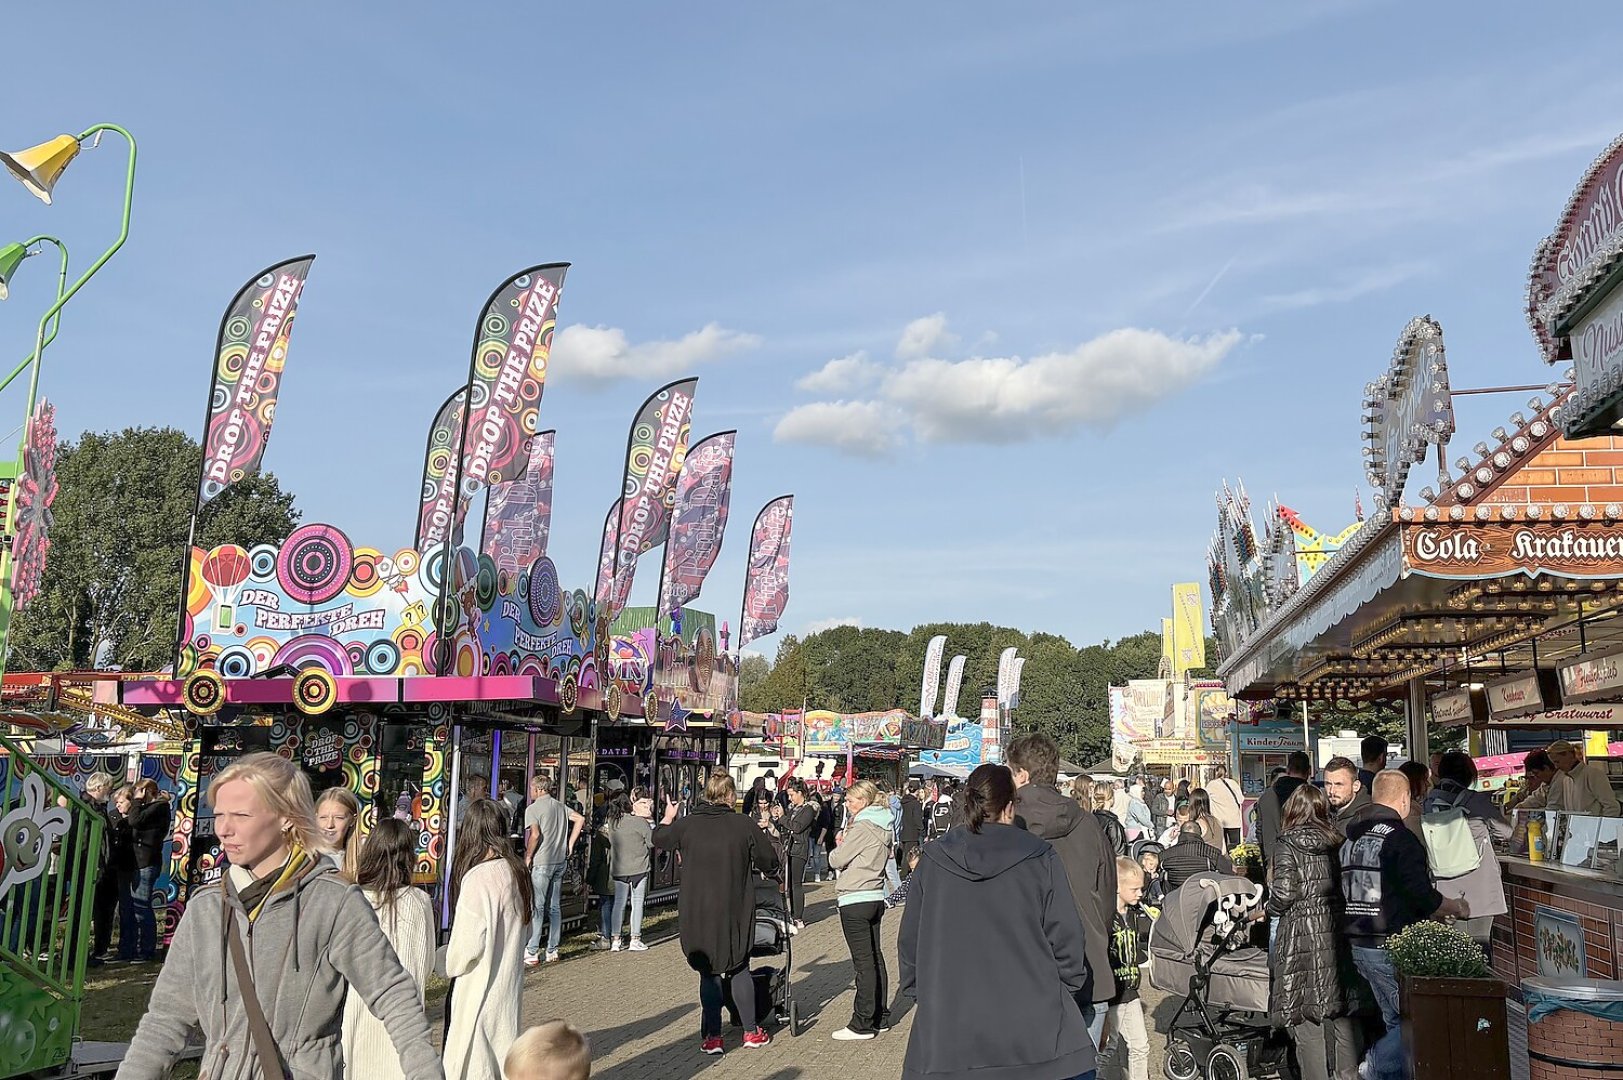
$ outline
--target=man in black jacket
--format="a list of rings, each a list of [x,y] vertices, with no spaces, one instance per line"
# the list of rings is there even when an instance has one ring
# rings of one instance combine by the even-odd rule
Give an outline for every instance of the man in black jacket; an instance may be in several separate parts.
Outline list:
[[[1295,751],[1288,756],[1286,770],[1257,801],[1258,837],[1265,867],[1271,867],[1274,849],[1280,830],[1284,804],[1297,788],[1306,783],[1311,773],[1311,760],[1305,752]]]
[[[1354,822],[1361,820],[1370,813],[1372,805],[1370,794],[1359,778],[1359,767],[1345,756],[1338,756],[1327,763],[1324,769],[1325,793],[1337,828],[1345,834]]]
[[[1095,1045],[1099,1046],[1110,1000],[1115,990],[1109,951],[1109,930],[1116,915],[1117,887],[1115,855],[1095,817],[1056,789],[1059,761],[1058,745],[1044,734],[1026,733],[1012,739],[1005,754],[1016,784],[1016,823],[1049,843],[1060,857],[1084,929],[1085,955],[1089,972],[1087,985],[1075,995]]]
[[[786,834],[786,881],[788,886],[792,921],[796,930],[804,928],[804,876],[810,853],[811,835],[817,824],[817,810],[808,802],[805,784],[797,779],[790,779],[785,786],[790,807],[784,819],[784,830]]]
[[[924,832],[924,814],[920,798],[921,786],[917,780],[910,780],[902,796],[896,860],[899,873],[903,881],[910,875],[911,856],[923,842]]]
[[[1182,825],[1178,841],[1161,853],[1161,867],[1165,871],[1168,890],[1176,889],[1195,874],[1209,872],[1234,873],[1233,864],[1225,853],[1204,840],[1201,825],[1192,821]]]

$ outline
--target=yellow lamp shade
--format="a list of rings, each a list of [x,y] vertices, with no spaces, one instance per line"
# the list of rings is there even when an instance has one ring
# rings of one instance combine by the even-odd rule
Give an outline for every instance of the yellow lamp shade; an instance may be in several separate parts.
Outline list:
[[[0,152],[0,163],[37,197],[47,204],[51,203],[52,188],[64,169],[80,151],[80,143],[73,135],[64,134],[39,145],[11,153]]]

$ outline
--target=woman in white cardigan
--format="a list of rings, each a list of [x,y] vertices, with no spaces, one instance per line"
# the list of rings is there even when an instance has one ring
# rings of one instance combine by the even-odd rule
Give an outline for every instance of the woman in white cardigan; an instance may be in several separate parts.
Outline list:
[[[506,835],[505,814],[496,803],[483,798],[469,804],[460,825],[450,884],[453,920],[443,973],[453,980],[443,1061],[447,1075],[470,1080],[501,1080],[503,1062],[519,1031],[525,937],[534,906],[534,891],[530,876]]]
[[[432,904],[427,894],[412,885],[415,840],[408,824],[387,818],[375,826],[351,869],[357,872],[359,886],[377,914],[385,936],[416,986],[418,1001],[423,1002],[426,977],[433,963],[435,947]],[[371,1080],[405,1080],[398,1056],[381,1021],[369,1011],[362,997],[352,988],[346,997],[342,1028],[342,1048],[346,1075]]]

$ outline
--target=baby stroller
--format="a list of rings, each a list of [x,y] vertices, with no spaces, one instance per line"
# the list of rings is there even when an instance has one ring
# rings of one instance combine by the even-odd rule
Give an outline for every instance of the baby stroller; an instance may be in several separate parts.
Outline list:
[[[1169,894],[1150,938],[1151,982],[1156,988],[1185,996],[1168,1028],[1164,1071],[1168,1080],[1243,1080],[1284,1075],[1289,1048],[1288,1038],[1274,1030],[1268,1020],[1270,973],[1267,952],[1250,945],[1251,915],[1261,901],[1261,888],[1241,876],[1199,873]]]
[[[757,879],[753,942],[750,953],[751,958],[784,957],[784,966],[759,968],[752,971],[757,1015],[763,1025],[774,1022],[787,1023],[791,1036],[798,1036],[798,1012],[790,985],[790,973],[792,966],[792,938],[787,900],[780,883],[773,878]],[[741,1026],[734,1002],[729,1000],[727,1004],[732,1024]],[[734,986],[733,994],[739,993],[742,988]]]

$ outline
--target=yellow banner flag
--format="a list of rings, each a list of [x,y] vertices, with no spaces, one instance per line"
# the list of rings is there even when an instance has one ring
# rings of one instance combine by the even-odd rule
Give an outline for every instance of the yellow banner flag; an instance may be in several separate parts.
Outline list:
[[[1171,658],[1174,676],[1178,677],[1192,669],[1206,667],[1204,631],[1205,624],[1201,586],[1195,582],[1174,584],[1173,589],[1172,649]]]

